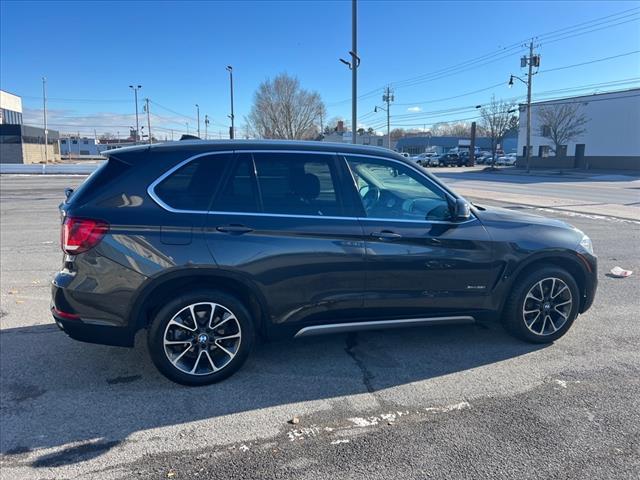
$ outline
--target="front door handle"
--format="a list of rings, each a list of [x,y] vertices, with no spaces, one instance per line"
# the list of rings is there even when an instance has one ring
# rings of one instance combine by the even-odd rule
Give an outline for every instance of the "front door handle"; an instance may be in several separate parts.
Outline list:
[[[244,225],[224,225],[216,227],[216,230],[220,232],[229,233],[239,234],[248,233],[253,231],[253,229]]]
[[[387,230],[383,230],[383,231],[371,233],[371,236],[374,237],[381,239],[395,239],[403,237],[401,236],[403,235]]]

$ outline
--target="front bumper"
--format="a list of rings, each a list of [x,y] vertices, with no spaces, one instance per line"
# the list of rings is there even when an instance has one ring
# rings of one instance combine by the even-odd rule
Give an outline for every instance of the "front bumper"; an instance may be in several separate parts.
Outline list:
[[[580,306],[579,313],[584,313],[591,307],[594,301],[598,285],[597,270],[597,257],[589,254],[580,254],[580,257],[586,267],[585,278],[584,292]]]

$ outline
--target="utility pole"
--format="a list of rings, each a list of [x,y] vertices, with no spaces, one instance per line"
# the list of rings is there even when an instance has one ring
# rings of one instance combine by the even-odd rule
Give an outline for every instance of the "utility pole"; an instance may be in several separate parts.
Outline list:
[[[234,139],[234,110],[233,87],[233,67],[229,65],[225,68],[229,72],[230,84],[230,93],[231,113],[229,117],[231,120],[231,125],[229,133],[229,138]]]
[[[149,98],[145,98],[145,108],[147,116],[148,137],[149,144],[153,143],[152,142],[150,119]]]
[[[540,56],[533,52],[534,49],[533,38],[529,44],[529,55],[521,57],[521,67],[528,66],[528,72],[526,81],[519,77],[514,75],[511,75],[508,85],[509,87],[513,86],[513,79],[516,78],[527,85],[527,119],[526,142],[526,172],[530,173],[531,143],[531,107],[532,85],[532,78],[537,72],[533,72],[533,67],[540,67]]]
[[[138,85],[134,87],[134,85],[130,85],[129,88],[131,88],[134,92],[135,109],[136,121],[136,130],[134,140],[134,144],[137,144],[140,137],[139,132],[139,124],[138,105],[137,94],[138,90],[142,88],[142,86]]]
[[[357,71],[360,61],[359,57],[357,55],[357,0],[352,0],[352,48],[351,52],[352,60],[352,143],[357,144],[357,139],[356,135],[357,131]]]
[[[197,135],[200,139],[200,119],[199,104],[195,104],[197,111]]]
[[[474,120],[471,124],[471,137],[470,141],[469,160],[469,166],[471,166],[475,164],[475,154],[476,132],[476,123]]]
[[[47,150],[48,142],[47,115],[47,111],[46,90],[46,77],[42,77],[43,91],[43,107],[44,129],[44,153],[45,163],[48,163],[48,154]]]
[[[382,99],[386,102],[387,106],[386,110],[387,118],[387,125],[388,147],[391,151],[392,148],[391,144],[390,125],[390,102],[394,101],[394,96],[391,91],[389,86],[387,86],[383,95]]]
[[[205,118],[204,122],[205,126],[205,139],[208,139],[208,128],[209,122],[210,124],[209,118],[207,114],[205,114]]]
[[[531,105],[532,83],[533,54],[533,39],[529,46],[529,56],[527,60],[528,65],[527,88],[527,118],[526,147],[526,170],[528,174],[530,172],[531,142]],[[539,64],[539,59],[537,63]]]

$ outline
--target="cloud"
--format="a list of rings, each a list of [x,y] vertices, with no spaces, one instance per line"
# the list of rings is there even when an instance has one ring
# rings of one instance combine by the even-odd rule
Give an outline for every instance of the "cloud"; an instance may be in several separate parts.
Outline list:
[[[135,114],[125,114],[117,112],[99,112],[88,114],[80,114],[74,110],[64,109],[50,109],[47,113],[49,129],[58,131],[62,134],[74,134],[79,131],[81,135],[93,136],[94,129],[99,135],[108,132],[114,134],[118,131],[121,136],[129,134],[129,127],[135,127]],[[177,135],[185,132],[188,119],[178,116],[154,114],[153,109],[150,116],[152,133],[159,136],[170,135],[173,129]],[[24,108],[23,113],[23,124],[41,127],[43,122],[42,109]],[[139,115],[140,126],[146,131],[147,121],[146,113],[141,111]],[[191,134],[195,133],[197,126],[195,121],[191,120],[189,124]],[[203,121],[200,126],[204,127]]]
[[[422,110],[422,108],[418,106],[415,106],[407,108],[407,111],[412,112],[421,112]]]

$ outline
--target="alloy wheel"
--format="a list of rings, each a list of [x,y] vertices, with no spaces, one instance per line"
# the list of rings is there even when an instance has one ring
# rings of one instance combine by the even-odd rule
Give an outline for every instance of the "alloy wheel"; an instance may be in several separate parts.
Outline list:
[[[573,306],[573,299],[571,291],[567,284],[561,278],[550,277],[541,280],[534,284],[528,292],[523,305],[523,317],[526,327],[533,333],[540,336],[545,336],[553,334],[563,327],[568,320]]]
[[[186,306],[176,313],[168,323],[165,329],[163,340],[165,354],[174,367],[183,372],[192,375],[206,375],[223,370],[233,359],[239,350],[242,337],[240,323],[232,311],[220,304],[205,302],[200,302]]]

